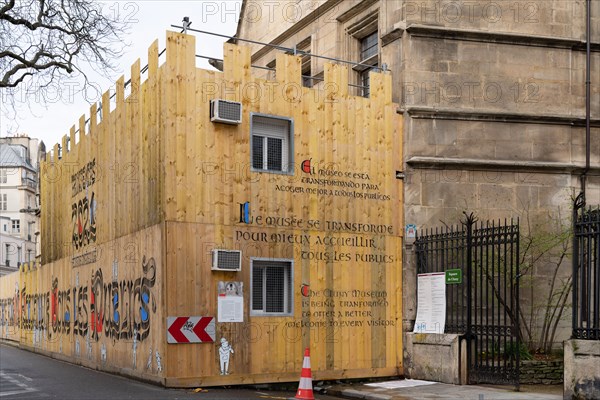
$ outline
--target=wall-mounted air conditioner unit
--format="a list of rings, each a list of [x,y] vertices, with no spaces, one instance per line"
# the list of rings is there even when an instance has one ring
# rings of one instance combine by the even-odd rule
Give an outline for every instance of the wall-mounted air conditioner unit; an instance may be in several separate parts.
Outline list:
[[[221,271],[241,271],[241,251],[237,250],[233,250],[213,249],[212,254],[212,270]]]
[[[211,100],[210,105],[210,116],[211,122],[218,122],[228,124],[240,124],[242,121],[242,104],[238,102],[224,100],[220,100]]]

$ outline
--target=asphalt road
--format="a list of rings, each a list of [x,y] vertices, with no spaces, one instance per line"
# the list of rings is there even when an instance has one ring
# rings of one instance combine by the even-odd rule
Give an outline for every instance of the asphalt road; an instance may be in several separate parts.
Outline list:
[[[295,392],[261,391],[251,388],[236,387],[224,388],[205,388],[209,390],[196,393],[191,390],[166,389],[134,380],[89,369],[60,361],[34,353],[0,343],[0,400],[23,400],[50,399],[73,400],[160,400],[190,399],[199,400],[226,399],[278,399],[283,400],[294,396]],[[317,395],[317,399],[332,400],[337,397]]]

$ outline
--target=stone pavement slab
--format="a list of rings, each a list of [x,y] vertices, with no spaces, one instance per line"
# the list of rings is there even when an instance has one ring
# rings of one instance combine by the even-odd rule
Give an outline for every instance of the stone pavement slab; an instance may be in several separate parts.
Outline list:
[[[376,383],[363,383],[334,385],[326,389],[327,394],[350,399],[381,400],[453,399],[468,400],[562,400],[562,386],[536,385],[526,385],[521,387],[521,391],[516,392],[512,386],[473,385],[455,385],[424,381],[408,380],[396,380]]]

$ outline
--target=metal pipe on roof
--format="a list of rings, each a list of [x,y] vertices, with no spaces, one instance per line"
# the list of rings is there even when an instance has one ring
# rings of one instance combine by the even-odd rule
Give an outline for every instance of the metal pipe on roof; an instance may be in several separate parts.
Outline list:
[[[590,169],[591,147],[591,0],[587,0],[586,3],[586,74],[585,89],[586,95],[585,138],[586,153],[585,156],[585,167],[581,175],[581,191],[585,200],[585,196],[587,181],[587,174]]]

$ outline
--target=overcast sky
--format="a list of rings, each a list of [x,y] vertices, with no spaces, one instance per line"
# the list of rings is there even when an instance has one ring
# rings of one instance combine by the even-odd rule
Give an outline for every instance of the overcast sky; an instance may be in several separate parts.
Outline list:
[[[130,34],[124,40],[131,45],[125,49],[123,56],[118,60],[119,70],[113,74],[111,79],[103,79],[93,72],[86,70],[98,91],[92,88],[85,93],[75,93],[83,87],[82,80],[68,78],[62,82],[44,89],[22,86],[16,92],[16,115],[8,115],[4,106],[0,118],[0,136],[12,135],[16,133],[24,133],[43,140],[48,149],[59,142],[61,137],[69,132],[70,126],[78,124],[79,117],[84,113],[88,119],[90,102],[99,101],[101,93],[113,87],[115,81],[121,74],[125,75],[125,80],[129,79],[130,66],[139,57],[143,66],[147,64],[147,49],[155,39],[159,39],[159,50],[165,47],[165,30],[177,30],[170,25],[180,25],[184,16],[189,16],[192,23],[192,28],[233,36],[235,32],[242,1],[229,0],[225,1],[160,1],[156,0],[138,1],[103,1],[105,9],[119,14],[131,24]],[[222,44],[225,39],[219,37],[197,34],[197,49],[195,53],[222,59]],[[212,69],[204,60],[197,59],[197,66]]]

